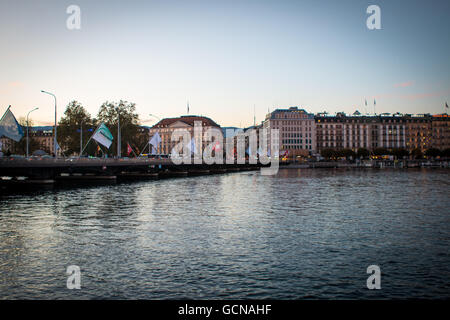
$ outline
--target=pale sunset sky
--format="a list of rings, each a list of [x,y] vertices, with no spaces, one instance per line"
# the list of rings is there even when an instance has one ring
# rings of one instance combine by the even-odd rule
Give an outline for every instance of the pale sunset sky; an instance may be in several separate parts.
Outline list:
[[[52,92],[58,97],[58,118],[62,115],[68,103],[77,99],[94,117],[103,102],[124,100],[135,102],[143,125],[152,125],[150,113],[162,118],[185,115],[188,100],[191,114],[208,116],[223,126],[247,126],[253,124],[254,105],[257,123],[261,122],[268,111],[280,107],[298,106],[314,113],[326,111],[332,114],[339,111],[373,113],[373,101],[375,97],[377,113],[443,113],[445,102],[450,103],[450,1],[352,0],[276,0],[179,0],[118,1],[82,0],[0,0],[0,114],[9,106],[18,119],[34,107],[40,109],[30,115],[36,125],[52,125],[54,116],[54,98],[39,92],[43,90]],[[381,30],[369,30],[366,25],[368,5],[379,5],[381,12]],[[66,26],[68,5],[78,5],[81,10],[81,30],[69,30]]]

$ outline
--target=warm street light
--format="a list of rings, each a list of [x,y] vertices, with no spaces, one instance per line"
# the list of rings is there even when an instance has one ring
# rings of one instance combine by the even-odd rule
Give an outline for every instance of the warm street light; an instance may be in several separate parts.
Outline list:
[[[54,155],[56,158],[57,152],[57,105],[56,96],[52,93],[42,90],[40,91],[43,93],[48,94],[54,97],[55,103],[55,117],[54,140]]]
[[[30,113],[34,111],[40,109],[36,107],[37,108],[35,108],[28,112],[26,119],[27,128],[27,132],[26,147],[26,156],[28,159],[29,155],[29,125],[28,118]]]

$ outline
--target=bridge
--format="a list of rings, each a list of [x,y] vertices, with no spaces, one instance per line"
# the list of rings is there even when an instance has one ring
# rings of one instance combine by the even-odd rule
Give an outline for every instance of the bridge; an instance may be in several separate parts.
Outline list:
[[[20,158],[2,157],[0,160],[0,184],[6,185],[19,184],[51,184],[57,182],[107,180],[122,180],[151,179],[169,177],[214,174],[239,171],[256,170],[263,166],[260,164],[251,164],[247,162],[243,164],[215,164],[209,165],[204,163],[198,164],[185,164],[177,165],[170,159],[130,158],[25,158]]]

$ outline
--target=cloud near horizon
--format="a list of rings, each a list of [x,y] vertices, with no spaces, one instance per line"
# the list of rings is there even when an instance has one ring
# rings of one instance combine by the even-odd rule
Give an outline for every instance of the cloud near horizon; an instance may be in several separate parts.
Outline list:
[[[409,87],[413,85],[415,83],[412,81],[408,81],[406,82],[394,84],[394,87],[401,87],[401,88],[405,87]]]

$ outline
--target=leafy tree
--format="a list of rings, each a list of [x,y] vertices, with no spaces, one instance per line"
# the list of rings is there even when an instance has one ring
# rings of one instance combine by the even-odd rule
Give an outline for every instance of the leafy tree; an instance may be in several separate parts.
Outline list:
[[[340,150],[340,151],[338,156],[348,158],[353,157],[351,158],[355,158],[356,154],[352,149],[344,149]]]
[[[321,156],[327,159],[329,159],[334,158],[336,153],[335,152],[333,149],[322,149],[324,150],[320,151]]]
[[[117,155],[117,139],[118,119],[120,115],[121,155],[126,156],[127,146],[127,142],[134,148],[141,148],[145,137],[145,141],[147,141],[149,135],[142,131],[139,125],[139,115],[135,112],[136,108],[136,104],[121,100],[118,102],[111,102],[107,101],[101,105],[97,118],[99,123],[104,123],[109,129],[115,140],[107,152],[110,155]]]
[[[446,148],[448,149],[444,149],[441,153],[441,156],[443,157],[447,157],[446,158],[450,157],[450,148]]]
[[[390,154],[389,150],[388,150],[385,148],[376,148],[373,150],[373,154],[376,156],[381,156]]]
[[[439,149],[435,148],[430,148],[426,150],[425,153],[426,156],[429,157],[435,158],[436,157],[441,156],[441,151]]]
[[[402,159],[407,156],[409,155],[409,153],[406,149],[402,148],[396,148],[391,150],[391,154],[398,158],[398,159]]]
[[[368,149],[364,148],[359,148],[357,151],[357,157],[362,158],[366,158],[370,156],[370,151]]]
[[[81,130],[82,127],[83,144],[85,144],[95,129],[95,122],[87,111],[80,102],[74,100],[69,103],[64,113],[64,115],[59,122],[58,129],[58,142],[66,155],[79,154],[80,150]]]
[[[411,155],[415,158],[413,159],[419,159],[423,158],[423,154],[420,148],[416,148],[411,151]]]

